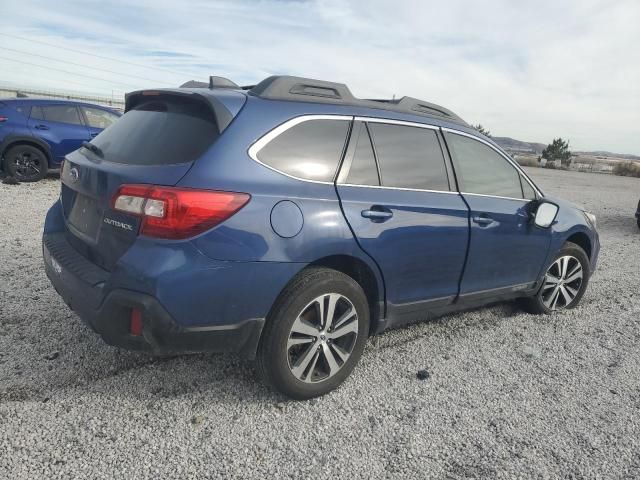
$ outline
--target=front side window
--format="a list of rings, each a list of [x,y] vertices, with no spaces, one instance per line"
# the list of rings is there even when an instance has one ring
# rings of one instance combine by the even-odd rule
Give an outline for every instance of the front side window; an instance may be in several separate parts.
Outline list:
[[[415,189],[449,191],[449,186],[444,156],[435,130],[415,127],[377,123],[370,123],[369,127],[379,164],[382,186]]]
[[[90,127],[104,129],[108,127],[116,121],[119,117],[112,113],[101,109],[89,107],[81,107],[84,113]]]
[[[537,196],[535,191],[531,185],[524,176],[521,175],[520,178],[524,196],[525,199],[536,200]]]
[[[329,182],[333,181],[337,167],[343,151],[350,121],[345,120],[313,119],[302,122],[288,129],[273,139],[258,151],[256,155],[259,161],[279,171],[298,178],[309,180]]]
[[[446,133],[446,140],[452,155],[461,192],[523,199],[523,193],[520,181],[520,173],[503,157],[490,147],[476,140],[462,135]]]
[[[80,125],[82,124],[77,108],[73,105],[55,105],[51,106],[46,106],[42,107],[46,121]]]

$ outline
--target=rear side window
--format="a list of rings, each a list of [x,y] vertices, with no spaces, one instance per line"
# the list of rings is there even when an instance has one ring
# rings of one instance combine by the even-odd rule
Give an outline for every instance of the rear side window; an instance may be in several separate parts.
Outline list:
[[[45,120],[44,112],[43,111],[42,107],[38,106],[31,107],[31,111],[30,118],[40,120]]]
[[[423,128],[377,123],[370,123],[369,126],[379,163],[382,185],[392,187],[445,191],[449,191],[449,186],[444,157],[435,131]]]
[[[137,165],[165,165],[192,162],[203,154],[219,136],[217,124],[213,113],[205,103],[190,99],[160,96],[141,103],[126,113],[109,127],[98,135],[92,142],[102,150],[105,160],[118,163]]]
[[[53,122],[82,125],[78,110],[75,105],[53,105],[41,107],[44,112],[45,120]]]
[[[338,120],[316,119],[302,122],[288,129],[273,139],[258,151],[256,155],[259,161],[279,171],[295,177],[310,180],[332,182],[345,144],[349,121],[345,120]]]
[[[507,160],[490,147],[476,140],[465,136],[454,134],[446,134],[446,139],[452,154],[460,187],[462,192],[516,198],[524,198],[520,182],[520,174]]]
[[[355,185],[363,185],[378,186],[380,185],[374,153],[367,128],[366,124],[362,123],[356,123],[351,134],[351,139],[338,182]]]

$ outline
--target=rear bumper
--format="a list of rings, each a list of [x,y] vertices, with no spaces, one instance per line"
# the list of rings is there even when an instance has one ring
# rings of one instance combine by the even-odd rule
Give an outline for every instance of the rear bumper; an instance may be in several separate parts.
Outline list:
[[[43,254],[46,273],[55,289],[71,309],[109,344],[131,350],[145,351],[157,354],[197,352],[235,352],[246,358],[254,358],[264,323],[264,318],[252,318],[228,325],[184,326],[179,324],[154,296],[126,289],[114,289],[104,293],[109,273],[92,264],[77,253],[57,234],[43,238]],[[132,309],[140,309],[143,325],[142,335],[137,336],[130,334],[130,322]]]

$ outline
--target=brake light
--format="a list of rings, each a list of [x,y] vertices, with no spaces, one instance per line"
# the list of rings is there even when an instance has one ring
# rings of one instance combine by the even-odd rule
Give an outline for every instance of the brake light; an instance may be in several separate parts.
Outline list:
[[[142,219],[140,233],[152,237],[168,239],[185,239],[199,234],[215,226],[229,218],[243,207],[250,199],[250,195],[245,193],[202,190],[137,184],[121,186],[112,199],[112,209],[138,216]]]

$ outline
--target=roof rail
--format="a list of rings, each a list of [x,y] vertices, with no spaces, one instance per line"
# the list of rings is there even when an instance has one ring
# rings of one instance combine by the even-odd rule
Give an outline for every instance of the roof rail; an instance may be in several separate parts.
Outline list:
[[[250,89],[249,93],[264,99],[277,100],[302,101],[320,103],[340,104],[387,110],[421,116],[436,117],[456,123],[467,125],[463,119],[448,109],[432,103],[406,96],[396,100],[369,100],[356,98],[345,84],[291,76],[270,76]]]

